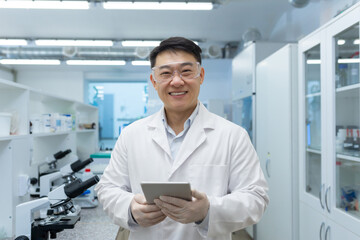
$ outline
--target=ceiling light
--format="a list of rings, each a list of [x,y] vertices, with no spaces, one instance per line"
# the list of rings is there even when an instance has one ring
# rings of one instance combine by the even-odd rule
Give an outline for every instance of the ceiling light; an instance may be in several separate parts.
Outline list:
[[[353,43],[355,45],[359,45],[360,43],[360,39],[355,39]]]
[[[41,46],[97,46],[95,47],[104,46],[113,46],[113,41],[109,40],[58,40],[46,39],[43,39],[39,40],[35,40],[35,44]]]
[[[89,3],[86,1],[0,1],[0,8],[6,8],[25,9],[89,9]]]
[[[308,64],[321,64],[321,60],[319,59],[309,59],[305,62]]]
[[[123,60],[67,60],[66,63],[68,65],[106,65],[111,66],[120,65],[124,65],[127,63]]]
[[[39,59],[1,59],[0,62],[0,64],[19,65],[59,65],[61,64],[60,60]]]
[[[155,47],[159,45],[161,41],[141,41],[133,40],[135,41],[130,40],[126,40],[121,42],[122,46],[127,47]]]
[[[338,59],[338,63],[360,63],[360,59],[358,58],[351,58],[347,59]]]
[[[106,9],[117,9],[138,10],[212,10],[214,5],[210,2],[104,2],[103,4],[103,8]]]
[[[27,45],[27,41],[24,39],[0,39],[0,45],[13,46],[22,46]]]
[[[337,42],[338,45],[343,45],[347,42],[343,39],[339,39]]]
[[[132,61],[131,64],[135,66],[150,66],[150,61],[146,61],[136,60],[137,61]]]

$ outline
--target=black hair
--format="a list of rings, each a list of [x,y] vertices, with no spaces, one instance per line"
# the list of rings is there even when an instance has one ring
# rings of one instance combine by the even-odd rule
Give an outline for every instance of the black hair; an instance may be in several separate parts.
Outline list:
[[[170,37],[170,38],[163,40],[160,44],[160,45],[156,47],[151,51],[150,56],[151,68],[155,66],[156,62],[156,58],[161,52],[168,51],[176,52],[177,51],[184,51],[191,54],[195,57],[196,61],[200,63],[201,65],[201,52],[202,52],[201,48],[192,41],[188,39],[181,37]]]

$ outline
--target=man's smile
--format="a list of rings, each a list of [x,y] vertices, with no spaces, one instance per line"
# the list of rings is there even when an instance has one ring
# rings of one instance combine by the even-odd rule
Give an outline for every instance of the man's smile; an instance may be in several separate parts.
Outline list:
[[[174,96],[184,95],[188,92],[186,91],[182,91],[184,92],[170,92],[169,95]]]

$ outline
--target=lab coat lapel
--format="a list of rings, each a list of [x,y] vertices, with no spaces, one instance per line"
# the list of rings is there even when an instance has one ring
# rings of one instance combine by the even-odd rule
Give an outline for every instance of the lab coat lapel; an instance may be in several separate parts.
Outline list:
[[[207,128],[213,128],[212,119],[207,110],[201,103],[198,115],[195,119],[188,131],[184,140],[182,143],[172,168],[172,174],[189,158],[191,154],[205,142],[207,137],[205,130]]]
[[[153,120],[149,123],[148,128],[149,126],[149,131],[151,131],[151,136],[154,142],[158,144],[168,155],[171,159],[171,153],[167,137],[165,128],[162,121],[161,115],[161,111],[160,111],[156,113]]]

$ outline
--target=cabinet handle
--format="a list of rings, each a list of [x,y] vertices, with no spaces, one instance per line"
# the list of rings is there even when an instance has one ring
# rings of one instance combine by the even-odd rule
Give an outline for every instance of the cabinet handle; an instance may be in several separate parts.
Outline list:
[[[325,240],[329,239],[327,238],[328,234],[329,231],[330,233],[330,226],[328,226],[325,233]]]
[[[330,209],[328,205],[328,200],[327,202],[328,196],[327,195],[330,189],[330,186],[329,186],[326,191],[325,196],[325,204],[328,212],[330,213]]]
[[[319,239],[322,240],[322,233],[324,226],[325,228],[325,223],[323,222],[322,222],[319,233]]]
[[[268,167],[270,160],[268,157],[266,160],[266,172],[269,178],[270,178],[270,176]]]
[[[319,199],[322,209],[324,209],[324,206],[322,202],[322,191],[324,187],[324,185],[323,183],[319,192]]]

